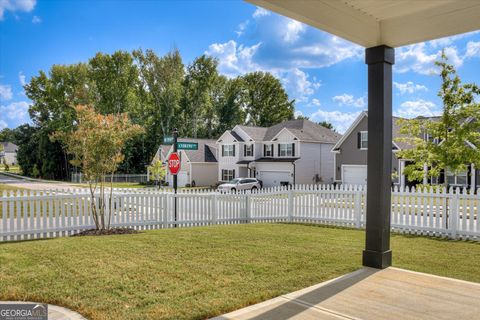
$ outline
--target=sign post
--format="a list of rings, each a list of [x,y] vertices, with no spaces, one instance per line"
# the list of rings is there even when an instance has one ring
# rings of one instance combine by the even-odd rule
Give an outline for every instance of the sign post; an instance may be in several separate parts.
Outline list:
[[[173,132],[173,152],[170,156],[168,161],[168,165],[170,172],[173,176],[174,199],[174,220],[175,222],[174,227],[177,227],[177,192],[177,176],[178,172],[180,169],[180,158],[178,157],[177,150],[178,145],[177,147],[178,130],[175,128]]]

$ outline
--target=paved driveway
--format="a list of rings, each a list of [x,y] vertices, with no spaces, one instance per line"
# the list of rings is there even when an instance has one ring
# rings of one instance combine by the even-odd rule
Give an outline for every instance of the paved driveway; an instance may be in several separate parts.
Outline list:
[[[20,177],[8,176],[0,173],[0,184],[9,185],[15,187],[34,190],[51,190],[67,188],[78,188],[74,184],[70,184],[65,182],[55,182],[37,181],[24,179]]]

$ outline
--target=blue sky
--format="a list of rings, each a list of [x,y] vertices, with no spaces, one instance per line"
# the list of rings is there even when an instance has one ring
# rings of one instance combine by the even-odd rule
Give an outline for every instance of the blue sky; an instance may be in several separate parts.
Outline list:
[[[203,53],[218,57],[220,72],[231,77],[247,72],[259,70],[270,71],[282,80],[291,98],[296,98],[296,111],[317,121],[328,120],[342,133],[360,112],[367,108],[367,78],[363,55],[363,48],[331,35],[241,1],[70,1],[0,0],[0,127],[14,127],[28,121],[28,101],[23,92],[22,85],[41,70],[48,70],[52,64],[67,64],[85,61],[99,51],[109,53],[116,50],[151,49],[162,55],[174,46],[178,47],[186,64]],[[480,33],[470,33],[396,49],[396,63],[394,67],[394,114],[407,117],[438,114],[441,109],[441,102],[437,97],[440,81],[433,64],[444,47],[451,63],[456,66],[463,81],[480,84]]]

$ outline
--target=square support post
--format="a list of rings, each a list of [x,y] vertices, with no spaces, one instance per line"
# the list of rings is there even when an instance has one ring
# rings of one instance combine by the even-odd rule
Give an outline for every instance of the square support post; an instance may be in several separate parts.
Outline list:
[[[363,253],[363,265],[365,266],[383,269],[391,265],[392,255],[390,248],[391,185],[392,143],[392,66],[394,62],[394,49],[383,45],[365,49],[365,60],[368,67],[368,129],[367,204],[366,227],[366,247]]]

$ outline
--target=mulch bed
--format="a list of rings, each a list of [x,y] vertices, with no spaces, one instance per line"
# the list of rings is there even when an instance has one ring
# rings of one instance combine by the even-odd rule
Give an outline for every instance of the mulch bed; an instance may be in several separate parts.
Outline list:
[[[102,230],[92,229],[83,231],[79,233],[72,235],[75,236],[95,236],[110,235],[129,234],[133,234],[140,233],[139,231],[129,228],[113,228],[106,230]]]

